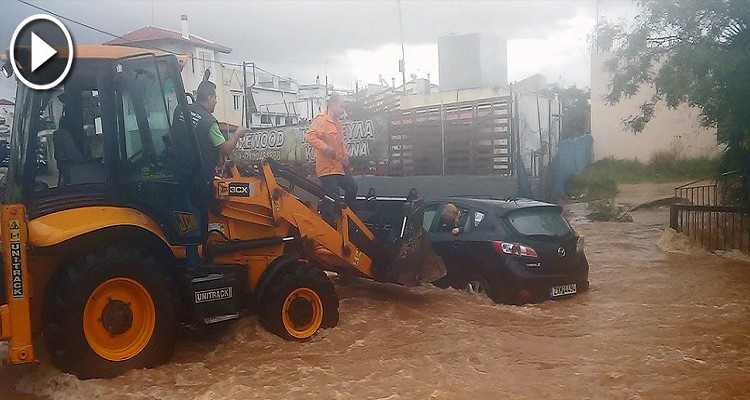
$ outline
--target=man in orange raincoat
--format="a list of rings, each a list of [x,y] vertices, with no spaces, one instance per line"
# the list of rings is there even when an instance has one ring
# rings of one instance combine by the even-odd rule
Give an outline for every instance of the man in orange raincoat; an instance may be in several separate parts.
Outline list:
[[[327,108],[312,120],[309,128],[305,135],[305,141],[313,147],[316,165],[316,173],[320,180],[323,187],[327,191],[337,195],[339,187],[345,191],[345,200],[348,206],[352,206],[356,198],[357,184],[351,176],[346,174],[349,162],[345,141],[344,128],[340,119],[345,111],[343,98],[334,92],[328,99]],[[324,201],[321,207],[322,216],[330,225],[335,226],[334,205],[330,202]]]

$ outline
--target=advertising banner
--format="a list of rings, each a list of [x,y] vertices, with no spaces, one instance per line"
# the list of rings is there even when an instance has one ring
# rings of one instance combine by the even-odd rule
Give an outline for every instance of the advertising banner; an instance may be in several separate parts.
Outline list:
[[[254,129],[246,134],[238,143],[238,148],[233,154],[233,159],[238,162],[254,161],[269,158],[283,162],[314,162],[314,149],[304,141],[304,135],[308,128],[307,124],[272,128],[260,129]],[[388,116],[384,114],[355,119],[344,119],[345,139],[350,160],[377,161],[388,160]]]

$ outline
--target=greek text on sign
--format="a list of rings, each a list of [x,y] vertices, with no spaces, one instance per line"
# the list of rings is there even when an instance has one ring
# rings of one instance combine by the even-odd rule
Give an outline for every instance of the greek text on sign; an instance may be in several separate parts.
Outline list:
[[[11,272],[10,285],[12,289],[12,297],[15,299],[23,299],[24,295],[23,277],[23,273],[21,253],[21,235],[19,221],[17,220],[10,220],[9,223],[10,245],[10,260]]]
[[[232,287],[225,287],[221,288],[206,290],[195,292],[195,302],[196,304],[229,299],[233,297],[232,291]]]

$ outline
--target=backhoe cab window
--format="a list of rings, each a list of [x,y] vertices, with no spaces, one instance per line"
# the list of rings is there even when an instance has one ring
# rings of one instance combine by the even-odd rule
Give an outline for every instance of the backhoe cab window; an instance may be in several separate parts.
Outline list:
[[[39,120],[36,126],[41,128],[37,133],[37,146],[36,153],[34,191],[40,192],[65,186],[94,183],[104,183],[104,177],[101,112],[98,90],[87,86],[77,86],[74,82],[58,88],[39,98],[41,100]]]
[[[137,176],[145,180],[162,180],[173,181],[179,179],[171,168],[163,169],[167,166],[183,165],[191,162],[189,151],[185,150],[184,135],[177,120],[184,124],[184,119],[179,111],[177,95],[167,62],[155,62],[151,56],[143,58],[124,60],[115,66],[120,84],[120,98],[122,109],[120,124],[124,131],[123,158],[127,160],[128,168]]]
[[[154,159],[166,149],[166,143],[169,139],[169,122],[158,78],[154,71],[136,70],[132,86],[125,89],[122,95],[124,119],[126,155],[129,161],[136,162],[145,157]],[[139,125],[139,116],[141,120]]]

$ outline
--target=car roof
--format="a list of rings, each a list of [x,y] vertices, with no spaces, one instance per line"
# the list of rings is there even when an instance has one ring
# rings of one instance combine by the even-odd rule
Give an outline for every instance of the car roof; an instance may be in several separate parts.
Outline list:
[[[425,204],[437,204],[449,202],[460,205],[485,210],[493,210],[498,218],[512,211],[520,209],[537,208],[547,208],[562,211],[562,207],[556,204],[548,203],[526,198],[514,198],[500,199],[479,197],[459,196],[450,196],[435,200],[426,201]],[[378,201],[393,201],[404,202],[408,199],[403,196],[375,196],[374,199]],[[356,200],[367,200],[368,196],[357,196]]]
[[[470,207],[494,211],[497,216],[502,216],[509,212],[520,209],[533,208],[548,208],[562,210],[561,206],[553,204],[525,198],[509,198],[505,199],[485,198],[458,196],[449,196],[440,202],[450,202]]]

